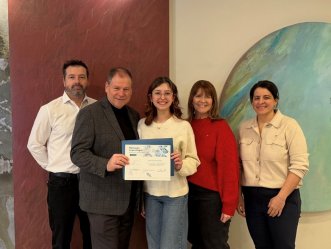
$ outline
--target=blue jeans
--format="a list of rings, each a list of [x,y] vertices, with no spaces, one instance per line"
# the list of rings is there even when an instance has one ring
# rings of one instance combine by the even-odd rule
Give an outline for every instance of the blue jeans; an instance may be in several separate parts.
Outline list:
[[[145,204],[146,226],[146,234],[149,249],[187,249],[187,243],[188,219],[187,205],[188,197],[187,195],[173,198],[166,196],[162,196],[158,197],[145,193]]]

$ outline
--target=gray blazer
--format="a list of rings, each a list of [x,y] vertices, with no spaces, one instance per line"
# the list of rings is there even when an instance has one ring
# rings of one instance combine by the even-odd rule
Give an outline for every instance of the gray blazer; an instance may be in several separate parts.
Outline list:
[[[117,170],[114,172],[107,172],[106,169],[107,164],[112,155],[116,153],[121,153],[121,141],[125,139],[108,99],[104,98],[80,110],[76,120],[75,126],[72,139],[71,158],[72,162],[80,168],[80,181],[79,185],[80,191],[80,205],[81,209],[91,213],[109,215],[122,215],[127,209],[130,201],[131,185],[132,182],[123,180],[122,170]],[[137,128],[137,124],[139,120],[139,113],[129,107],[127,107],[132,126],[137,138],[138,138]]]

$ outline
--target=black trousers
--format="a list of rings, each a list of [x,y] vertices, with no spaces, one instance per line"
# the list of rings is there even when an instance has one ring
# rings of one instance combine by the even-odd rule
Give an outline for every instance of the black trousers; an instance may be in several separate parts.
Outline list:
[[[91,229],[91,236],[93,249],[128,249],[134,220],[137,187],[135,181],[132,185],[130,201],[129,205],[126,211],[123,215],[110,215],[100,214],[88,213]]]
[[[268,208],[268,204],[271,198],[277,195],[280,189],[272,189],[257,187],[242,187],[244,197],[246,217],[246,220],[249,231],[255,245],[256,249],[294,249],[297,229],[301,211],[301,201],[299,189],[294,190],[288,197],[280,217],[271,217],[267,214]]]
[[[192,249],[229,249],[228,241],[228,237],[230,222],[230,220],[223,224],[220,220],[222,207],[222,201],[218,192],[209,190],[190,183],[189,184],[189,190],[188,207],[189,221],[188,240],[192,245]]]
[[[49,217],[49,222],[52,232],[52,249],[70,249],[70,245],[75,218],[77,214],[80,222],[80,229],[82,233],[83,241],[83,249],[91,249],[90,227],[87,214],[79,208],[79,198],[78,175],[61,173],[63,175],[59,176],[53,173],[50,173],[48,183],[48,194],[47,198]]]

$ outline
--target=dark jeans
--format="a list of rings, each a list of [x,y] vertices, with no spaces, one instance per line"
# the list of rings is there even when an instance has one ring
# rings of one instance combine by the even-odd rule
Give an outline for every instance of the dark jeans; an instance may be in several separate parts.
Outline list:
[[[83,239],[83,249],[92,249],[91,243],[89,221],[86,213],[79,208],[79,197],[78,180],[77,175],[68,175],[68,177],[60,177],[50,173],[48,183],[48,194],[47,198],[49,217],[49,221],[52,232],[52,249],[70,249],[70,245],[75,217],[78,215]]]
[[[246,216],[246,220],[249,231],[255,245],[256,249],[294,249],[295,245],[296,233],[301,211],[301,201],[299,189],[294,190],[288,197],[280,217],[270,217],[267,213],[269,200],[278,194],[279,189],[272,189],[257,187],[242,187],[242,189],[244,196]]]
[[[188,240],[192,245],[192,249],[228,249],[230,248],[227,242],[228,241],[228,237],[230,222],[230,220],[223,224],[220,220],[222,207],[222,201],[218,192],[209,190],[198,186],[191,183],[189,183],[189,194],[188,205],[189,223]]]

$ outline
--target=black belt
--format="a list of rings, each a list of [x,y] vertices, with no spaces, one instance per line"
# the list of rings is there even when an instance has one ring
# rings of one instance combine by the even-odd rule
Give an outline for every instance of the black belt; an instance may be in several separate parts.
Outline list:
[[[49,175],[50,176],[58,177],[62,178],[71,179],[76,179],[78,178],[78,174],[68,173],[59,172],[57,173],[50,172]]]

